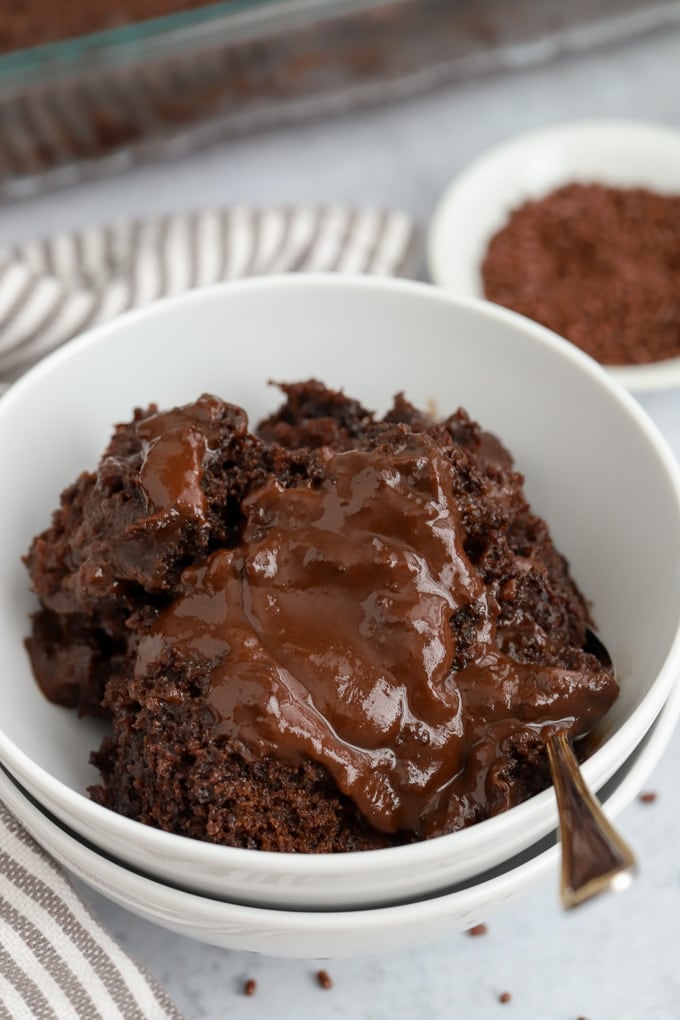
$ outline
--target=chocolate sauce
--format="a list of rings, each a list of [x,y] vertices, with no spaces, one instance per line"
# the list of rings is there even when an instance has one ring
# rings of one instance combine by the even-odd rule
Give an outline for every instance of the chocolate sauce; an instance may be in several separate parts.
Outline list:
[[[551,782],[544,744],[556,727],[579,735],[600,721],[618,693],[608,659],[586,634],[588,612],[543,522],[531,512],[507,450],[460,410],[438,425],[401,396],[381,421],[355,400],[312,381],[286,385],[286,403],[251,434],[244,410],[209,396],[162,414],[151,408],[117,427],[95,473],[85,472],[65,492],[51,525],[33,540],[26,561],[40,605],[27,644],[36,678],[49,698],[90,714],[109,713],[112,732],[93,757],[103,781],[91,791],[98,803],[142,822],[193,838],[270,851],[317,853],[375,849],[454,831],[528,799]]]
[[[192,519],[199,523],[206,523],[205,495],[201,484],[206,461],[219,447],[220,434],[217,425],[226,406],[232,411],[235,422],[243,433],[247,428],[247,418],[242,409],[227,405],[217,398],[204,394],[197,402],[144,418],[136,424],[136,432],[143,444],[143,460],[139,475],[139,483],[156,518],[160,519],[170,516]]]
[[[239,547],[219,550],[182,573],[181,596],[161,614],[138,647],[137,678],[161,662],[199,663],[210,671],[206,702],[215,718],[215,739],[225,738],[248,758],[269,754],[295,761],[308,757],[322,763],[373,826],[388,833],[406,829],[422,836],[461,826],[487,807],[487,780],[502,767],[506,742],[522,729],[545,739],[554,728],[586,729],[611,699],[611,677],[516,661],[497,647],[498,606],[463,550],[451,464],[429,435],[410,434],[398,445],[342,452],[320,450],[324,482],[286,489],[274,478],[242,501],[247,523]],[[141,424],[148,447],[140,479],[152,505],[202,518],[201,465],[210,450],[209,433],[186,420],[183,409]],[[477,643],[484,651],[477,661],[455,671],[452,616],[471,606]],[[495,797],[504,787],[495,775]]]

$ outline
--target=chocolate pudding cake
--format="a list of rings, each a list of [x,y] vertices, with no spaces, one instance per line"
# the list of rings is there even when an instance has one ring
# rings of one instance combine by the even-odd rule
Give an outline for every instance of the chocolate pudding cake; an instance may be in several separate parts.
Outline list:
[[[550,784],[544,742],[557,727],[583,735],[603,716],[619,692],[610,667],[587,651],[588,610],[542,520],[532,513],[508,451],[460,410],[440,423],[399,397],[381,420],[350,397],[311,381],[283,385],[284,405],[251,433],[245,410],[209,395],[170,411],[141,410],[116,430],[95,472],[85,472],[65,491],[49,528],[34,540],[26,560],[40,604],[27,645],[36,679],[48,699],[86,714],[105,713],[111,732],[91,757],[102,775],[90,796],[118,813],[173,833],[238,847],[297,852],[365,851],[452,832],[517,805]]]

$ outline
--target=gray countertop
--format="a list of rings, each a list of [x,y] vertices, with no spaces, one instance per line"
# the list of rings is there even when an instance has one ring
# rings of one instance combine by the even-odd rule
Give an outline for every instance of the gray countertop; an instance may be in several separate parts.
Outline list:
[[[147,924],[88,890],[84,893],[121,944],[161,980],[188,1020],[249,1017],[346,1018],[420,1017],[477,1020],[507,1016],[536,1020],[676,1020],[680,1015],[680,818],[676,783],[680,768],[680,731],[648,784],[660,795],[654,804],[633,803],[619,819],[641,862],[640,878],[628,892],[565,917],[556,905],[555,875],[491,920],[488,935],[474,939],[462,934],[414,951],[373,957],[325,963],[336,985],[329,991],[322,991],[315,980],[316,963],[253,957],[204,946]],[[645,119],[680,125],[680,29],[673,29],[614,47],[562,60],[551,65],[496,75],[448,87],[428,96],[222,145],[170,165],[146,166],[120,177],[0,209],[0,244],[118,217],[236,202],[260,204],[326,201],[391,205],[411,213],[424,227],[437,199],[451,176],[484,148],[511,134],[558,120],[603,115]],[[648,396],[643,402],[680,458],[680,391]],[[258,980],[257,994],[251,999],[240,993],[246,977]],[[512,992],[509,1004],[499,1003],[500,992]]]

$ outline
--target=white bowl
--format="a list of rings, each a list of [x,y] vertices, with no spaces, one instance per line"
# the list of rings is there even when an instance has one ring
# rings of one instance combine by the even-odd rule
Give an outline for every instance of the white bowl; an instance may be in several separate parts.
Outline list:
[[[645,187],[661,193],[680,194],[680,131],[659,125],[615,120],[588,120],[553,125],[506,141],[481,156],[456,177],[444,193],[431,220],[428,241],[428,262],[431,279],[455,295],[463,297],[484,297],[480,268],[489,240],[507,221],[509,213],[527,200],[540,198],[568,182],[598,183],[620,187]],[[680,357],[646,365],[612,366],[607,369],[625,387],[636,392],[680,386]]]
[[[623,685],[599,747],[583,768],[588,782],[597,791],[623,763],[648,730],[670,692],[680,665],[680,574],[673,551],[680,549],[680,486],[674,458],[641,408],[582,352],[529,321],[490,304],[455,300],[438,289],[414,283],[328,277],[269,278],[224,286],[168,301],[118,320],[63,348],[26,375],[0,401],[0,462],[15,495],[0,502],[0,644],[2,648],[0,760],[30,792],[72,830],[129,864],[188,889],[240,902],[306,909],[383,904],[441,889],[509,858],[556,827],[556,813],[551,789],[502,815],[457,833],[418,844],[363,853],[313,856],[269,853],[216,846],[161,832],[120,816],[90,801],[84,791],[98,776],[86,762],[100,740],[99,727],[45,701],[33,681],[22,641],[33,602],[19,557],[46,523],[62,489],[84,468],[96,464],[114,422],[128,419],[132,407],[155,400],[163,407],[187,401],[207,388],[247,408],[254,420],[277,405],[278,395],[264,385],[267,379],[321,378],[382,411],[402,387],[418,405],[433,399],[442,412],[460,404],[507,443],[527,479],[527,492],[536,510],[548,519],[558,546],[568,556],[577,582],[593,603],[597,622]]]
[[[143,918],[178,933],[224,948],[281,957],[314,958],[344,957],[412,948],[464,929],[487,919],[552,870],[557,878],[559,850],[553,834],[492,874],[483,875],[480,880],[413,903],[358,911],[300,912],[249,907],[195,895],[150,879],[97,852],[40,810],[0,767],[0,796],[33,835],[60,863],[97,891]],[[606,814],[612,819],[639,793],[670,739],[680,711],[680,690],[677,686],[645,738],[607,785],[602,795]]]

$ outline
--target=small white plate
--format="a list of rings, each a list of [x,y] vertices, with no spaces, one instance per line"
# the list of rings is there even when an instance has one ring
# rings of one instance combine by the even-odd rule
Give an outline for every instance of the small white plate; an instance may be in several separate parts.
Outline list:
[[[504,225],[510,212],[527,200],[540,198],[569,182],[598,183],[620,187],[643,187],[662,193],[680,193],[680,131],[655,124],[613,120],[590,120],[560,124],[514,138],[483,154],[454,179],[442,197],[431,220],[428,239],[428,261],[431,280],[457,296],[484,298],[480,266],[490,238]],[[637,392],[680,386],[680,357],[647,365],[609,367],[610,373],[628,389]]]
[[[194,894],[152,879],[98,851],[35,804],[4,769],[0,767],[0,796],[38,842],[62,864],[88,885],[139,916],[179,934],[228,949],[292,958],[331,958],[400,950],[426,944],[485,920],[548,873],[556,871],[560,852],[553,833],[505,865],[470,882],[431,897],[375,909],[315,912],[267,909],[230,903]],[[676,686],[645,738],[600,793],[608,817],[613,818],[638,794],[667,746],[680,713],[680,686]]]

